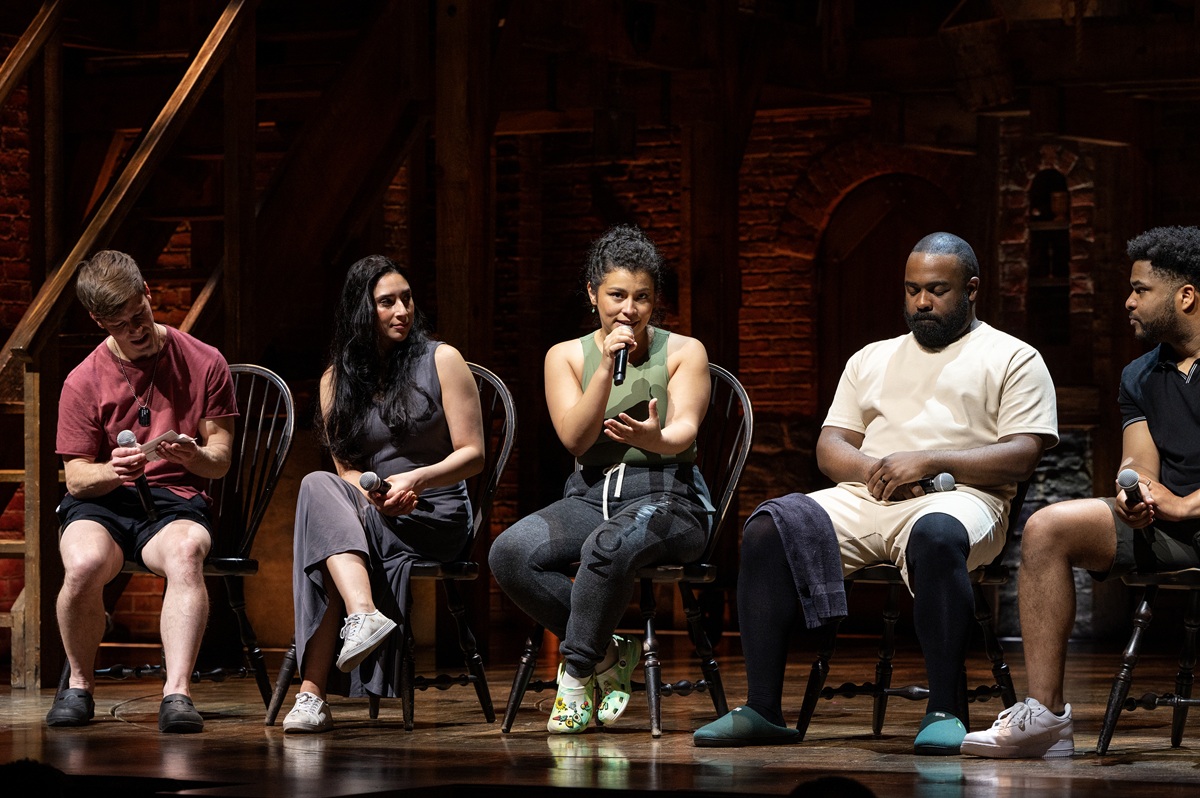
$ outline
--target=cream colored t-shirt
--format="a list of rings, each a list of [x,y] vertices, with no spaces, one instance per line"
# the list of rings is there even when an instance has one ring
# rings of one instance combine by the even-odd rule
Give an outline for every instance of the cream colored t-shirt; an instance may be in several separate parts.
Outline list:
[[[1019,433],[1037,434],[1047,439],[1047,449],[1058,442],[1055,389],[1046,365],[1037,350],[1016,338],[981,322],[976,328],[940,351],[923,350],[911,334],[870,344],[853,355],[847,363],[824,424],[863,433],[862,453],[879,458],[901,451],[968,449],[997,443],[1001,437]],[[1004,512],[1017,487],[974,489],[959,484],[959,489],[970,489]]]

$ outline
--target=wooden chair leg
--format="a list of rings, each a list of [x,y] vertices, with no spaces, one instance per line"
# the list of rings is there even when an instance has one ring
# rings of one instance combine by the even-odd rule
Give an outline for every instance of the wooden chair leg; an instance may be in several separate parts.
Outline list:
[[[399,686],[399,691],[401,696],[404,727],[406,731],[412,731],[414,727],[415,705],[415,687],[414,683],[415,671],[414,655],[415,641],[411,629],[411,624],[405,622],[400,654],[401,676]],[[405,618],[410,617],[406,611]]]
[[[1176,694],[1182,701],[1176,703],[1173,709],[1171,742],[1173,747],[1179,748],[1181,744],[1192,692],[1197,655],[1196,646],[1197,632],[1200,627],[1200,590],[1190,590],[1188,598],[1188,606],[1185,616],[1184,644],[1176,680]]]
[[[646,691],[650,717],[652,738],[658,738],[662,736],[661,719],[661,664],[658,651],[658,643],[655,624],[656,602],[654,596],[654,585],[651,579],[642,579],[641,584],[641,610],[644,622],[645,634],[643,645],[643,665]]]
[[[502,733],[509,733],[511,729],[523,698],[535,670],[545,630],[540,624],[535,626],[526,640],[524,649],[520,657],[517,670],[511,687],[501,728]]]
[[[812,666],[806,688],[799,719],[796,727],[799,732],[799,739],[803,741],[819,700],[829,672],[829,663],[835,648],[840,620],[821,626],[817,657]]]
[[[1097,746],[1097,755],[1106,754],[1132,683],[1132,674],[1139,657],[1143,637],[1152,619],[1152,604],[1159,588],[1153,585],[1146,587],[1133,618],[1133,630],[1122,656],[1122,665],[1113,681]]]
[[[899,585],[889,584],[887,588],[887,597],[883,614],[884,620],[884,630],[876,670],[876,691],[874,695],[872,722],[873,735],[877,738],[881,736],[889,697],[887,690],[890,688],[893,671],[893,661],[895,653],[895,627],[899,617],[898,597]]]
[[[974,584],[975,617],[982,630],[985,652],[992,665],[991,669],[995,683],[1000,690],[1002,699],[1006,708],[1014,705],[1017,701],[1015,690],[1010,670],[1004,658],[1004,652],[995,633],[993,622],[993,612],[981,585]],[[966,724],[966,718],[960,718]]]
[[[226,576],[224,578],[230,606],[237,620],[240,638],[248,661],[253,669],[257,685],[265,707],[269,707],[272,699],[272,688],[264,657],[247,613],[243,576]]]
[[[703,677],[718,717],[729,712],[723,684],[710,640],[704,628],[701,605],[690,584],[678,582],[683,603],[690,637],[700,662]]]
[[[456,623],[459,646],[463,654],[465,664],[487,723],[495,722],[495,712],[487,681],[482,658],[478,651],[477,643],[468,621],[464,602],[458,586],[453,580],[443,580],[449,610]]]
[[[297,670],[297,653],[296,644],[294,638],[283,659],[273,692],[269,701],[264,726],[273,726],[284,701]]]

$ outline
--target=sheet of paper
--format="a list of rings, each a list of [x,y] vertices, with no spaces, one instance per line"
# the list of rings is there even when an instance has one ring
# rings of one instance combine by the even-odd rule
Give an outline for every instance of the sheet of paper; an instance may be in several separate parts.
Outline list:
[[[188,436],[177,433],[172,429],[158,436],[141,444],[140,449],[147,458],[147,462],[153,462],[161,459],[158,455],[156,451],[157,446],[163,442],[175,443],[180,442],[189,442],[194,440]]]

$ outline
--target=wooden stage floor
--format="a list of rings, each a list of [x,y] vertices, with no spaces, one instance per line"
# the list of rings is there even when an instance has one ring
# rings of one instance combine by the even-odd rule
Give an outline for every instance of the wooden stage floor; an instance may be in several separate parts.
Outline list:
[[[1200,785],[1200,712],[1192,714],[1182,748],[1169,747],[1169,710],[1125,712],[1107,757],[1096,756],[1095,744],[1110,679],[1119,661],[1115,648],[1089,653],[1072,652],[1069,668],[1076,721],[1076,757],[1068,760],[1007,761],[912,756],[911,745],[924,705],[893,698],[882,738],[871,737],[869,699],[823,701],[804,744],[784,748],[704,749],[692,747],[691,732],[715,717],[706,695],[664,698],[664,737],[653,741],[641,693],[617,727],[570,737],[546,735],[544,725],[551,694],[529,694],[511,735],[484,721],[470,688],[417,693],[415,731],[404,732],[398,701],[386,701],[378,721],[368,720],[366,700],[334,699],[335,731],[322,735],[284,735],[280,727],[263,727],[263,708],[252,682],[240,680],[195,686],[196,704],[207,720],[203,735],[161,736],[155,722],[159,696],[156,682],[103,682],[97,692],[97,721],[82,729],[48,729],[42,722],[53,694],[0,693],[0,763],[30,757],[67,773],[66,795],[312,796],[434,796],[541,795],[562,787],[577,795],[673,791],[681,795],[855,795],[845,790],[816,791],[810,782],[827,777],[853,778],[879,796],[971,797],[976,796],[1196,796]],[[868,678],[873,672],[874,642],[845,643],[834,661],[829,684]],[[1132,694],[1173,684],[1174,658],[1154,655],[1142,658]],[[731,706],[744,699],[745,679],[739,655],[720,660]],[[797,712],[810,656],[794,654],[788,680],[787,712]],[[501,714],[515,665],[503,661],[490,663],[491,693]],[[897,685],[924,681],[916,651],[903,649],[897,656]],[[681,668],[685,648],[676,641],[664,662],[671,680],[692,676]],[[972,728],[988,726],[1000,707],[995,700],[973,706]],[[1009,646],[1018,693],[1025,684],[1018,646]],[[971,660],[971,685],[987,681],[979,659]],[[0,794],[17,795],[12,780],[0,785]]]

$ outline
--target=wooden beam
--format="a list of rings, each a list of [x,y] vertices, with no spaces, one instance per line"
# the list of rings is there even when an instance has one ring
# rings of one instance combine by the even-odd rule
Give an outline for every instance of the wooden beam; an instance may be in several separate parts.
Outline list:
[[[12,686],[32,693],[40,689],[44,672],[58,672],[63,658],[55,617],[55,598],[64,573],[58,551],[57,519],[53,510],[60,499],[58,459],[54,444],[57,416],[57,401],[61,385],[57,340],[52,338],[43,348],[44,359],[40,368],[32,364],[26,367],[24,378],[25,479],[24,490],[24,615],[21,633],[20,667],[17,666],[16,634],[14,629],[14,664],[11,675]]]
[[[62,30],[57,28],[42,47],[40,68],[31,74],[29,95],[31,208],[38,209],[30,215],[30,274],[33,290],[40,288],[62,257],[66,233],[64,227],[63,102]]]
[[[741,296],[740,271],[738,260],[738,181],[741,161],[754,117],[755,102],[765,74],[767,38],[758,34],[744,51],[739,46],[737,9],[725,4],[714,4],[707,12],[712,16],[705,28],[715,37],[711,48],[717,55],[716,69],[679,77],[684,107],[696,109],[683,124],[683,227],[687,236],[687,281],[681,280],[681,313],[692,334],[704,341],[711,361],[737,372],[739,356],[738,304]]]
[[[254,329],[245,322],[252,315],[256,293],[256,237],[255,140],[257,132],[256,115],[256,20],[251,16],[239,31],[236,45],[224,69],[224,248],[223,259],[224,353],[229,362],[244,362],[257,348],[253,340],[247,340]]]
[[[9,53],[0,69],[0,106],[2,106],[15,87],[19,84],[34,61],[57,30],[62,17],[63,4],[62,0],[46,0],[30,24]]]
[[[439,0],[436,6],[435,127],[437,254],[438,332],[472,361],[489,362],[492,325],[493,239],[490,87],[492,2],[488,0]]]
[[[493,290],[493,221],[492,128],[495,118],[491,108],[492,22],[492,0],[438,0],[435,7],[435,177],[437,301],[439,335],[479,364],[491,362]],[[490,599],[484,559],[484,579],[469,597],[472,618],[488,618]],[[480,650],[487,650],[490,624],[476,622],[475,631]],[[439,610],[438,628],[447,629],[450,619]],[[447,632],[438,632],[442,651],[448,651]]]

